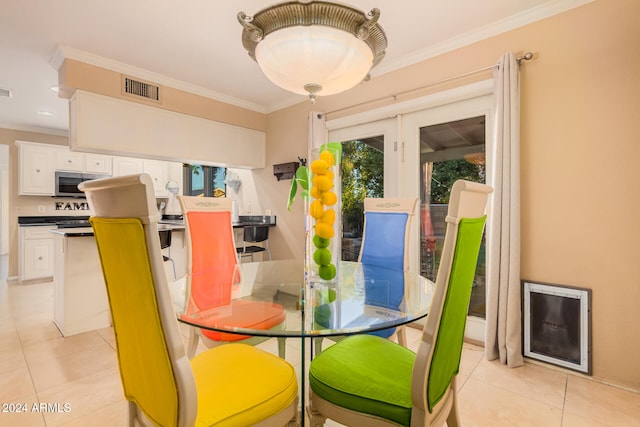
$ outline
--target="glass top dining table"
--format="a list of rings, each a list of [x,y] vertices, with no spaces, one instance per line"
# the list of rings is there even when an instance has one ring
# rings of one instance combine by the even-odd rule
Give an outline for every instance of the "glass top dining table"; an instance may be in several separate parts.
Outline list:
[[[312,282],[305,286],[305,276],[303,259],[241,263],[237,265],[236,279],[228,294],[230,298],[214,307],[199,309],[175,300],[179,321],[192,326],[214,331],[246,335],[276,337],[319,337],[358,334],[396,327],[421,319],[428,314],[434,287],[433,282],[415,273],[352,262],[343,261],[339,264],[336,283]],[[231,309],[232,305],[227,303],[237,300],[248,300],[265,302],[280,305],[285,309],[286,317],[284,329],[270,329],[234,324],[229,321],[234,316],[226,316],[223,312]],[[261,313],[255,313],[258,319]]]
[[[227,289],[221,288],[220,294],[211,297],[219,303],[210,308],[200,309],[184,301],[185,290],[172,291],[179,322],[203,329],[243,335],[303,339],[301,347],[301,372],[305,372],[306,338],[315,338],[366,333],[397,327],[423,318],[428,314],[435,284],[419,274],[353,262],[339,262],[335,284],[310,281],[306,286],[304,263],[302,259],[240,263],[231,274],[233,285]],[[235,324],[232,319],[238,319],[232,312],[241,300],[256,301],[268,304],[250,304],[257,310],[265,309],[265,313],[253,313],[255,319],[259,319],[275,306],[283,306],[285,313],[284,327],[267,329]],[[306,381],[301,377],[299,425],[305,427]],[[217,276],[229,277],[229,271],[212,266],[204,280]],[[309,353],[313,355],[313,340],[308,340],[311,347]]]

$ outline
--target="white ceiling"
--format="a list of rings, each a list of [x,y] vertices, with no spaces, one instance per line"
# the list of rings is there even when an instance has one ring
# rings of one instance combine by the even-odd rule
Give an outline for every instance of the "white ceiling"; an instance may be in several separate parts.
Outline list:
[[[277,2],[260,0],[107,0],[4,0],[1,5],[0,24],[0,88],[12,89],[12,98],[0,97],[0,127],[65,134],[68,128],[67,101],[49,89],[57,84],[57,70],[54,65],[63,57],[70,57],[163,84],[191,91],[265,113],[305,100],[304,96],[288,93],[269,82],[243,48],[240,39],[242,29],[236,18],[239,10],[251,15]],[[592,0],[348,0],[344,2],[365,12],[377,6],[381,11],[380,23],[388,38],[386,58],[370,73],[373,77],[586,3]],[[38,115],[39,111],[51,111],[52,117]],[[535,50],[534,45],[521,48]]]

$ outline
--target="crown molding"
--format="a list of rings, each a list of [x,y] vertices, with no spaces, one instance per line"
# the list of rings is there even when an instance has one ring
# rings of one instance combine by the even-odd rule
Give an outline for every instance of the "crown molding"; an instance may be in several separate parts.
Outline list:
[[[57,136],[65,137],[69,137],[69,132],[66,130],[50,128],[35,126],[16,124],[6,123],[0,123],[0,129],[7,129],[24,132],[36,133]]]

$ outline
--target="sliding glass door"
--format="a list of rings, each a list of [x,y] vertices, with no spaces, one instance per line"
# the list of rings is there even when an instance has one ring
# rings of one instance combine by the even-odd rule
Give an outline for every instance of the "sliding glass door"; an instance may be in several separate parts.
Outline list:
[[[445,218],[448,207],[450,188],[455,180],[462,179],[485,183],[487,176],[486,142],[490,141],[491,105],[491,95],[479,97],[409,114],[404,116],[402,129],[406,144],[406,156],[411,160],[415,174],[407,184],[411,192],[415,192],[420,196],[419,249],[415,254],[421,274],[426,277],[435,280],[438,268],[446,226]],[[482,342],[484,336],[486,265],[486,246],[483,241],[474,280],[469,312],[468,337]]]

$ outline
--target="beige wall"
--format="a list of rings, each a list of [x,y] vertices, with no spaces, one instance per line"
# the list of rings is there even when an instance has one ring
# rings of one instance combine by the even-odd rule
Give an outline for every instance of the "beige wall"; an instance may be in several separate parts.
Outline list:
[[[640,390],[640,337],[637,331],[640,296],[640,249],[637,244],[640,226],[635,219],[640,217],[640,199],[634,185],[640,181],[640,168],[636,163],[640,156],[640,58],[637,54],[640,40],[637,18],[640,14],[640,2],[633,0],[599,0],[584,6],[377,78],[344,94],[319,99],[315,106],[305,103],[269,115],[267,133],[267,165],[289,161],[306,152],[307,136],[306,120],[308,111],[332,111],[383,96],[410,90],[495,63],[502,53],[509,50],[519,53],[535,51],[535,58],[521,66],[522,268],[522,279],[592,288],[593,377]],[[299,202],[289,214],[285,208],[289,181],[275,182],[272,176],[260,191],[268,196],[278,215],[278,229],[286,239],[283,246],[274,244],[274,256],[302,255],[302,209]]]

